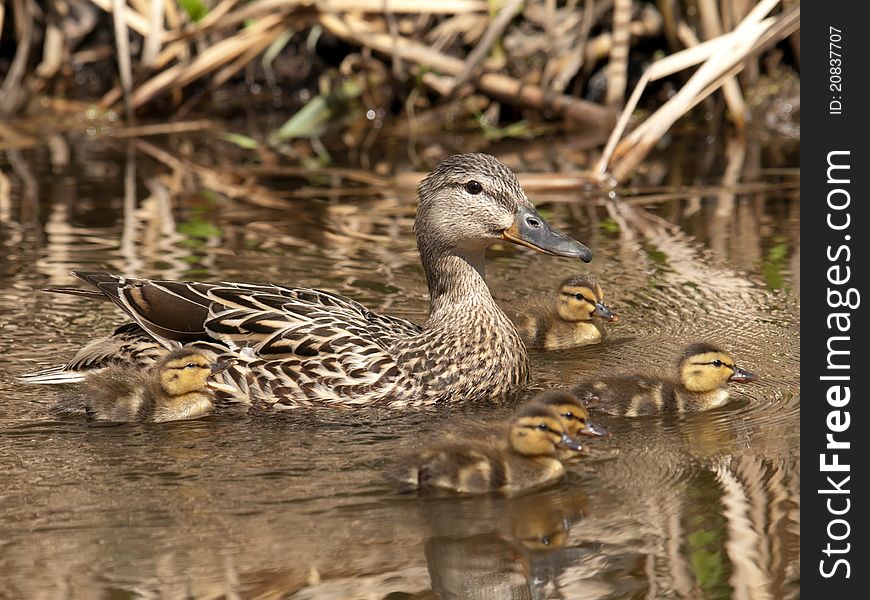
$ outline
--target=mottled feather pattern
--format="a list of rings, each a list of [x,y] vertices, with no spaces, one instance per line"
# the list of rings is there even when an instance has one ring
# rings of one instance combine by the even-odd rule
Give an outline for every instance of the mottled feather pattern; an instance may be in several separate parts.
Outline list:
[[[444,159],[419,185],[415,232],[430,296],[430,314],[422,327],[401,318],[380,315],[343,296],[316,289],[237,283],[205,283],[127,278],[100,272],[77,271],[72,274],[107,296],[161,346],[150,346],[163,353],[178,345],[209,345],[220,358],[232,358],[232,365],[215,378],[227,400],[275,407],[376,405],[397,407],[444,402],[501,400],[520,389],[529,380],[529,358],[518,332],[492,299],[484,279],[485,250],[489,245],[507,238],[561,256],[591,259],[588,248],[551,230],[535,211],[512,171],[492,156],[466,153]]]

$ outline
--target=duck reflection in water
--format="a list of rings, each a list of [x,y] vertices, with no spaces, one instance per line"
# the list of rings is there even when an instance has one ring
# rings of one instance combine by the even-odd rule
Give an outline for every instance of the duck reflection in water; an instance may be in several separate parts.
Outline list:
[[[548,597],[554,586],[553,581],[576,557],[575,549],[568,547],[570,528],[584,517],[585,497],[573,490],[569,492],[553,490],[530,495],[505,499],[489,498],[458,507],[453,503],[428,503],[424,512],[429,529],[434,533],[425,542],[425,553],[433,591],[441,598],[478,598],[516,600]]]

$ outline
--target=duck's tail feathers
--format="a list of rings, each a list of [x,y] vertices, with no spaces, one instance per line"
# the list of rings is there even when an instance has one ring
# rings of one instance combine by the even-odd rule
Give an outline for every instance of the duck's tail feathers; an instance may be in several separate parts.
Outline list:
[[[51,385],[77,383],[85,380],[85,374],[79,371],[65,370],[65,365],[58,365],[56,366],[25,374],[18,377],[18,381],[25,384],[36,384]]]
[[[89,298],[105,300],[109,300],[109,297],[99,291],[95,290],[70,287],[52,287],[50,288],[43,288],[45,292],[57,293],[71,295],[88,297]]]

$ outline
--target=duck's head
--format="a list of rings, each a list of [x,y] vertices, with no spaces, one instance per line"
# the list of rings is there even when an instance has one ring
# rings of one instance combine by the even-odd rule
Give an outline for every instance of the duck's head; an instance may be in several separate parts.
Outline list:
[[[553,408],[538,404],[530,404],[521,408],[511,423],[509,433],[510,444],[514,451],[521,455],[528,456],[554,456],[559,448],[566,448],[580,452],[584,448],[566,432],[559,415]]]
[[[611,434],[608,430],[592,421],[583,403],[575,396],[567,391],[559,390],[548,390],[535,397],[531,403],[546,407],[556,412],[566,433],[573,438],[580,434],[591,436],[610,436]]]
[[[416,235],[421,252],[449,252],[469,256],[479,254],[488,246],[499,241],[507,241],[553,255],[590,261],[593,253],[586,246],[551,228],[535,209],[523,190],[513,172],[505,165],[492,156],[477,153],[453,155],[440,162],[418,187],[419,202],[415,224]]]
[[[206,391],[209,377],[224,370],[229,366],[229,362],[214,362],[205,354],[197,350],[181,348],[171,352],[155,365],[158,374],[161,387],[169,396],[179,396],[193,392]]]
[[[604,302],[604,293],[598,281],[593,277],[585,275],[576,275],[565,280],[559,288],[557,305],[559,318],[568,322],[587,321],[595,317],[614,322],[620,318],[608,308]]]
[[[737,367],[732,357],[721,349],[709,343],[695,343],[686,347],[679,364],[680,382],[691,392],[711,392],[723,387],[729,382],[748,382],[757,379],[756,375]]]

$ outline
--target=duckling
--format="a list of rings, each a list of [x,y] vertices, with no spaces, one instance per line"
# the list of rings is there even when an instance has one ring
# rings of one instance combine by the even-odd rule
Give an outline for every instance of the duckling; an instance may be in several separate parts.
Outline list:
[[[600,425],[592,421],[588,414],[587,407],[582,401],[572,394],[564,390],[553,389],[543,392],[531,400],[529,404],[538,404],[555,409],[565,431],[570,437],[574,438],[578,435],[597,436],[611,436],[610,432]]]
[[[685,348],[678,364],[676,379],[668,379],[655,376],[635,375],[592,378],[578,384],[573,390],[576,396],[594,401],[602,412],[631,417],[662,413],[702,411],[722,406],[730,395],[725,387],[728,382],[749,382],[757,379],[756,375],[737,367],[732,357],[716,346],[708,343],[694,343]]]
[[[200,350],[181,348],[170,352],[147,369],[118,365],[110,366],[87,377],[75,397],[61,402],[56,408],[60,413],[84,415],[94,419],[121,422],[162,422],[196,418],[213,412],[213,395],[208,378],[226,369],[230,365],[230,361],[216,363]]]
[[[510,316],[527,347],[554,350],[598,343],[602,340],[602,330],[592,319],[596,317],[612,322],[618,321],[619,317],[604,304],[604,293],[596,278],[581,274],[569,278],[562,282],[555,296],[547,303],[528,306],[520,312],[514,310]]]
[[[466,442],[447,442],[424,450],[412,458],[395,478],[412,489],[432,491],[437,490],[467,494],[494,492],[511,494],[548,485],[563,477],[566,470],[556,455],[559,448],[566,448],[578,453],[583,447],[567,434],[555,409],[537,404],[531,404],[521,408],[511,422],[506,436],[479,439]]]
[[[529,404],[535,404],[555,410],[566,433],[571,437],[576,439],[578,435],[594,436],[599,437],[612,435],[609,431],[600,425],[592,421],[583,403],[571,393],[563,390],[548,390],[531,399]],[[566,448],[558,448],[556,455],[563,463],[574,463],[580,460],[582,454]]]

